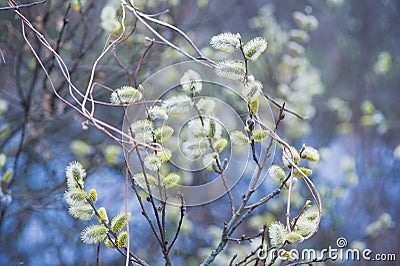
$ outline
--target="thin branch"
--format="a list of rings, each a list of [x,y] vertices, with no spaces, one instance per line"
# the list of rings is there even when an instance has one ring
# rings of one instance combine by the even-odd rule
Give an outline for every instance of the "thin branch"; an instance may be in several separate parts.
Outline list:
[[[152,14],[145,14],[149,17],[157,17],[168,13],[171,11],[168,9],[165,10],[158,13]]]
[[[304,212],[306,210],[307,206],[307,204],[304,204],[298,215],[294,218],[293,223],[291,225],[291,230],[295,230],[294,229],[299,218]]]
[[[133,79],[134,81],[135,86],[137,89],[138,84],[137,80],[138,74],[145,57],[153,45],[154,44],[154,40],[151,40],[150,44],[148,45],[143,53],[140,58],[138,62],[137,66],[135,70]]]
[[[96,266],[100,266],[100,249],[101,243],[98,243],[96,249]]]
[[[168,252],[170,252],[170,251],[177,239],[180,232],[183,221],[183,220],[185,213],[186,208],[185,205],[183,196],[179,191],[178,196],[180,198],[181,202],[181,204],[180,219],[178,223],[177,229],[173,238],[168,248]]]
[[[126,0],[122,0],[122,5],[124,6],[133,13],[135,17],[141,21],[145,27],[146,27],[159,39],[170,47],[174,49],[183,55],[194,61],[199,62],[205,64],[210,67],[212,67],[216,64],[212,60],[204,56],[200,51],[194,44],[188,36],[179,29],[169,24],[153,18],[139,11],[133,6],[127,3]],[[200,57],[200,58],[191,55],[187,52],[179,47],[168,40],[153,28],[147,21],[155,23],[168,28],[178,33],[190,44]]]
[[[65,63],[58,53],[57,54],[48,42],[38,30],[17,10],[14,11],[21,19],[23,37],[31,50],[48,79],[51,87],[56,96],[66,104],[75,110],[90,121],[96,128],[110,137],[119,143],[124,144],[122,143],[127,142],[122,139],[128,139],[128,142],[132,141],[130,136],[121,130],[105,122],[98,119],[93,116],[95,102],[92,96],[93,85],[89,85],[85,95],[82,94],[74,85],[71,81],[70,75],[67,67]],[[25,31],[25,24],[35,33],[38,40],[54,55],[62,73],[68,83],[70,95],[73,99],[81,108],[80,109],[60,95],[56,89],[51,78],[39,56],[26,36]],[[156,147],[135,141],[138,145],[149,149],[153,149]],[[85,106],[88,99],[92,105],[92,109],[90,112]],[[76,98],[75,93],[77,93],[84,98],[82,102],[81,102]],[[105,54],[103,54],[95,61],[98,63],[100,59]],[[14,2],[11,0],[8,2],[12,7]],[[95,65],[92,69],[92,74],[94,73]],[[119,136],[115,136],[112,132],[118,134]],[[111,48],[109,46],[106,50]],[[91,79],[93,83],[93,77]]]
[[[335,261],[335,258],[331,257],[326,257],[328,258],[322,258],[320,259],[316,258],[312,260],[299,262],[289,264],[286,266],[290,266],[307,265],[313,265],[313,263],[325,262],[330,260]]]
[[[263,235],[263,232],[261,232],[257,234],[252,236],[247,236],[243,235],[239,238],[235,238],[229,237],[228,238],[229,241],[233,241],[239,243],[244,242],[242,241],[247,241],[251,242],[256,238]]]
[[[129,169],[127,163],[125,166],[125,177],[124,196],[124,200],[125,216],[126,224],[127,240],[127,244],[126,248],[129,253],[130,251],[130,231],[128,215],[128,186],[129,180],[128,182],[129,176]],[[126,261],[125,265],[128,266],[129,264],[129,256],[126,256]]]
[[[142,211],[141,214],[144,216],[148,223],[152,231],[152,232],[160,246],[162,245],[161,239],[160,239],[158,234],[145,208],[141,197],[139,192],[136,186],[134,179],[131,176],[131,186],[134,191],[140,206]]]
[[[231,210],[232,216],[235,212],[235,208],[233,196],[231,190],[230,190],[228,185],[227,182],[225,175],[223,172],[222,170],[221,172],[221,177],[224,187],[227,192],[228,197]],[[222,169],[219,164],[219,162],[216,164]]]
[[[26,8],[41,4],[45,3],[48,0],[44,0],[40,1],[24,4],[8,6],[9,7],[0,7],[0,11],[5,10],[17,10],[21,8]]]
[[[114,50],[112,50],[112,53],[113,57],[117,63],[125,72],[126,76],[127,76],[129,85],[132,86],[133,84],[129,68],[121,62],[117,55],[116,51]]]
[[[306,120],[307,118],[302,116],[291,110],[286,108],[282,108],[285,109],[283,110],[292,115],[293,115],[302,120]],[[281,105],[272,98],[269,96],[264,92],[263,94],[266,99],[270,101],[276,106],[281,109],[283,105]]]
[[[229,266],[232,266],[234,262],[238,255],[236,254],[235,253],[230,261]]]
[[[249,254],[240,261],[234,265],[247,265],[251,262],[257,259],[259,257],[255,255],[259,252],[258,251],[262,248],[262,246],[258,246],[255,250],[251,251],[250,254]]]
[[[264,223],[262,232],[261,237],[261,245],[263,251],[265,246],[266,246],[265,243],[267,229],[267,225],[265,224]],[[257,261],[256,259],[255,265],[259,265],[260,257],[261,256],[257,256]],[[265,259],[263,259],[262,262],[265,263]],[[266,250],[265,252],[267,252]]]
[[[0,49],[0,55],[3,63],[6,64],[7,64],[6,60],[3,53],[1,47]]]

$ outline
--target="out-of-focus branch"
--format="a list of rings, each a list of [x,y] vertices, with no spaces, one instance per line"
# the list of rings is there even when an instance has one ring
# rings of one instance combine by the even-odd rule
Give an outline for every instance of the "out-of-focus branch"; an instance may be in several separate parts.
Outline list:
[[[126,0],[122,0],[122,6],[125,7],[132,12],[135,17],[156,36],[159,40],[177,51],[191,60],[204,64],[210,67],[214,67],[216,62],[206,57],[202,54],[200,50],[194,43],[183,31],[176,27],[172,25],[154,18],[153,16],[145,14],[136,9],[133,5],[129,3],[128,4]],[[147,22],[151,22],[167,28],[177,33],[184,38],[195,51],[198,56],[197,57],[192,55],[183,49],[174,44],[163,36]]]
[[[5,10],[16,10],[22,8],[26,8],[41,4],[45,3],[48,0],[44,0],[40,1],[24,4],[15,5],[6,7],[0,7],[0,11]]]

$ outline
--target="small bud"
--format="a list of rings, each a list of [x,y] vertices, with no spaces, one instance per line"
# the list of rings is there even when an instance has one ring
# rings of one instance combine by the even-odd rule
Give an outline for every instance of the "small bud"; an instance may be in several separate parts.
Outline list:
[[[222,152],[225,148],[227,146],[228,142],[225,138],[220,138],[216,140],[215,140],[213,144],[213,147],[216,152]]]
[[[318,150],[312,147],[303,145],[303,147],[301,151],[301,158],[304,158],[310,161],[319,161],[320,157]]]
[[[3,168],[5,165],[7,157],[6,156],[4,153],[1,153],[0,156],[0,168]]]
[[[101,242],[106,238],[108,229],[105,226],[101,225],[91,225],[82,230],[80,237],[84,244],[96,244]]]
[[[253,119],[249,118],[247,119],[245,125],[246,123],[246,128],[250,129],[248,130],[251,131],[254,129],[254,123]]]
[[[212,167],[213,171],[220,174],[221,172],[215,161],[214,161],[212,165]]]
[[[264,140],[268,138],[269,134],[270,133],[266,130],[258,129],[254,129],[252,132],[252,136],[251,136],[254,141],[257,142],[263,142]]]
[[[299,168],[303,174],[305,174],[307,177],[311,175],[312,174],[312,170],[304,167],[299,167]],[[294,173],[294,177],[299,178],[303,178],[303,175],[296,169],[295,168],[293,175]]]
[[[103,207],[102,207],[98,209],[98,211],[100,218],[98,219],[99,221],[100,224],[102,220],[103,221],[107,224],[109,223],[109,221],[106,209]]]
[[[225,170],[228,164],[228,159],[226,158],[225,157],[222,163],[222,167],[221,165],[222,170]]]
[[[216,160],[220,158],[219,157],[218,153],[214,152],[213,154],[212,152],[212,159]]]
[[[89,192],[89,196],[88,194],[89,199],[93,202],[96,202],[97,200],[97,193],[95,189],[91,189]]]
[[[162,179],[162,181],[161,181],[165,188],[170,188],[175,187],[178,183],[180,179],[180,176],[178,174],[172,173]]]
[[[122,86],[122,87],[116,90],[112,93],[110,98],[110,102],[114,104],[132,104],[137,102],[141,100],[143,96],[141,92],[135,88],[131,86]]]
[[[242,132],[238,130],[231,132],[230,137],[230,138],[233,144],[241,146],[245,146],[246,145],[250,142],[247,136]]]
[[[215,137],[216,129],[216,125],[214,120],[210,119],[209,122],[209,131],[208,136],[209,138],[213,138]]]
[[[254,115],[258,113],[259,105],[259,100],[258,98],[256,99],[255,100],[250,102],[249,105],[249,113],[252,115]]]
[[[118,247],[121,248],[125,248],[126,246],[127,241],[128,237],[128,235],[126,231],[123,231],[118,234],[117,240],[116,242]]]
[[[169,140],[172,135],[174,131],[172,127],[168,126],[163,126],[158,128],[157,127],[154,131],[154,134],[156,138],[157,142],[162,143],[163,143]]]
[[[275,182],[279,183],[285,179],[286,178],[286,174],[284,170],[279,166],[275,164],[272,164],[268,170],[268,173]]]
[[[116,233],[122,231],[122,230],[125,226],[127,222],[127,220],[129,221],[131,217],[131,213],[130,212],[126,213],[125,212],[121,212],[112,218],[110,225],[111,230]]]
[[[12,168],[9,168],[4,174],[2,180],[2,182],[7,183],[11,180],[14,174],[14,172]]]
[[[300,235],[300,234],[293,232],[291,232],[286,235],[286,239],[289,243],[293,243],[302,242],[304,240],[303,236]]]
[[[185,72],[180,81],[180,85],[182,86],[183,90],[189,93],[194,95],[196,93],[201,91],[202,89],[202,79],[199,73],[190,69]]]

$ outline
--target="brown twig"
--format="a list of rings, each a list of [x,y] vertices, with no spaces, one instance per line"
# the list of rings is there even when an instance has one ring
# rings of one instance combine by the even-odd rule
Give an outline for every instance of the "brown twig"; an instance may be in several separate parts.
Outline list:
[[[269,96],[264,92],[263,94],[266,99],[270,101],[276,106],[281,109],[282,108],[282,106],[284,111],[292,115],[293,115],[302,120],[306,120],[307,118],[300,115],[293,111],[289,109],[283,107],[284,105],[281,105],[272,98]]]
[[[299,213],[294,219],[291,225],[291,230],[295,230],[294,229],[299,218],[304,212],[306,210],[307,206],[307,204],[305,204],[299,212]]]
[[[181,202],[180,213],[180,217],[176,231],[173,238],[172,239],[171,243],[169,244],[168,251],[169,253],[177,239],[180,232],[183,221],[183,220],[185,213],[186,208],[185,205],[184,199],[182,194],[180,193],[178,193],[178,197],[180,198]]]
[[[234,254],[230,261],[229,266],[232,266],[234,262],[238,255],[236,254]]]
[[[212,67],[216,64],[212,60],[204,56],[200,51],[194,44],[192,40],[182,31],[176,27],[169,24],[156,19],[143,13],[139,11],[125,0],[122,0],[122,5],[132,12],[135,17],[142,22],[143,25],[147,28],[159,39],[170,47],[177,51],[191,60],[205,64],[210,67]],[[176,32],[184,38],[192,47],[200,57],[200,58],[193,56],[186,51],[177,46],[163,36],[150,25],[148,22],[149,21],[170,29]]]
[[[139,71],[143,62],[145,57],[150,50],[154,43],[154,39],[153,41],[152,39],[149,45],[148,44],[145,50],[141,56],[139,60],[136,68],[134,73],[134,77],[133,78],[136,89],[138,86],[138,82],[137,80]]]
[[[121,62],[117,55],[116,51],[113,48],[112,53],[113,57],[117,63],[125,72],[126,76],[127,76],[129,85],[133,86],[133,82],[132,80],[129,68],[124,64]]]
[[[18,4],[20,5],[13,4],[12,6],[4,7],[0,7],[0,11],[5,10],[16,10],[22,8],[26,8],[41,4],[45,3],[48,0],[43,0],[41,1],[33,2],[25,4]]]
[[[307,265],[311,265],[309,266],[313,265],[313,263],[325,262],[330,260],[335,261],[335,258],[331,257],[326,257],[328,258],[319,258],[321,259],[316,258],[312,260],[299,262],[289,264],[286,266],[290,266]]]
[[[101,243],[98,243],[96,249],[96,266],[100,266],[100,249]]]

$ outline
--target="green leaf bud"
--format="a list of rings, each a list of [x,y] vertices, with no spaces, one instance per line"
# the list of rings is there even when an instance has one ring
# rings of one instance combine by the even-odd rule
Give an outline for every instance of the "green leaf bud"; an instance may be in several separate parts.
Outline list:
[[[140,187],[147,188],[145,177],[143,173],[141,172],[136,174],[135,175],[134,173],[133,178]],[[150,187],[151,188],[157,185],[157,181],[155,177],[151,175],[146,173],[147,180]]]
[[[268,138],[269,134],[270,133],[266,130],[258,129],[254,129],[252,132],[252,136],[251,136],[254,141],[257,142],[263,142],[264,140]]]
[[[126,246],[127,241],[128,237],[127,231],[123,231],[118,234],[117,240],[116,242],[118,247],[121,248],[125,248]]]
[[[270,166],[268,170],[268,173],[275,182],[279,183],[285,179],[286,178],[286,174],[285,171],[278,165],[274,164]]]
[[[172,173],[170,174],[169,174],[165,177],[162,179],[162,183],[166,189],[175,187],[178,183],[180,179],[180,176],[178,174]]]
[[[84,178],[86,177],[86,172],[82,165],[78,162],[74,161],[76,162],[71,162],[66,168],[67,185],[68,189],[78,187],[78,183],[83,189],[84,182]]]
[[[310,161],[319,161],[320,157],[318,150],[312,147],[303,145],[303,147],[300,154],[302,159],[303,158],[304,158]]]
[[[107,224],[109,223],[109,221],[106,209],[103,207],[102,207],[98,209],[98,211],[100,218],[98,220],[100,224],[102,220],[103,221]]]
[[[259,105],[259,100],[258,98],[256,99],[255,100],[250,102],[248,108],[249,106],[249,113],[252,115],[254,115],[258,113]]]
[[[271,243],[272,247],[281,247],[285,241],[286,239],[286,230],[284,226],[281,222],[277,221],[274,221],[269,227],[269,236]]]
[[[113,92],[112,92],[110,100],[112,104],[132,104],[137,102],[141,100],[143,96],[141,92],[135,88],[131,86],[123,86]]]
[[[310,176],[312,174],[312,170],[304,167],[299,167],[299,168],[303,174],[304,173],[307,177]],[[303,175],[296,169],[295,168],[293,175],[294,173],[294,177],[299,178],[303,178]]]
[[[83,229],[80,235],[82,241],[86,244],[96,244],[101,242],[105,239],[107,235],[107,231],[108,231],[106,227],[102,225],[92,225]]]
[[[235,34],[228,32],[224,33],[222,33],[211,38],[210,44],[214,49],[222,51],[228,53],[232,53],[240,47],[240,41],[241,37],[239,33]]]
[[[221,77],[231,80],[242,82],[244,82],[245,78],[245,66],[244,62],[240,61],[226,60],[225,61],[219,62],[217,63],[216,68],[216,74]]]
[[[97,191],[95,189],[91,189],[89,192],[88,198],[93,202],[96,202],[97,200]]]
[[[305,238],[301,235],[295,232],[291,232],[286,234],[286,241],[290,242],[288,243],[293,243],[302,242],[304,239]]]
[[[213,144],[213,147],[216,152],[222,152],[225,148],[227,146],[228,142],[225,138],[220,138],[216,140],[215,140]]]
[[[190,93],[190,94],[194,94],[200,92],[202,89],[202,79],[199,73],[190,69],[185,72],[180,81],[180,85],[182,86],[183,90]]]
[[[171,150],[164,148],[163,150],[157,153],[157,155],[161,161],[165,163],[166,162],[167,162],[171,159],[172,155],[172,154]]]
[[[67,191],[65,191],[64,195],[64,199],[67,204],[71,206],[85,205],[86,203],[86,197],[87,195],[85,191],[81,189],[77,188],[72,188]]]
[[[4,153],[1,153],[0,156],[0,168],[3,168],[5,165],[7,157],[6,156]]]
[[[231,131],[230,138],[233,144],[241,146],[244,146],[250,143],[250,140],[248,138],[242,131],[237,130],[232,132]]]
[[[243,47],[243,50],[246,58],[254,62],[255,61],[257,60],[262,53],[264,53],[267,48],[268,47],[267,42],[263,37],[256,37],[247,42]]]
[[[73,217],[80,220],[86,221],[91,220],[95,213],[94,212],[93,208],[88,204],[84,204],[82,205],[70,206],[68,210],[69,214]]]
[[[112,218],[110,225],[111,230],[116,233],[120,232],[125,226],[127,222],[128,219],[128,222],[131,218],[131,212],[125,213],[126,212],[121,212]]]
[[[156,128],[154,132],[157,142],[162,143],[163,143],[169,140],[172,135],[174,131],[172,127],[168,126],[161,126],[163,127]]]

